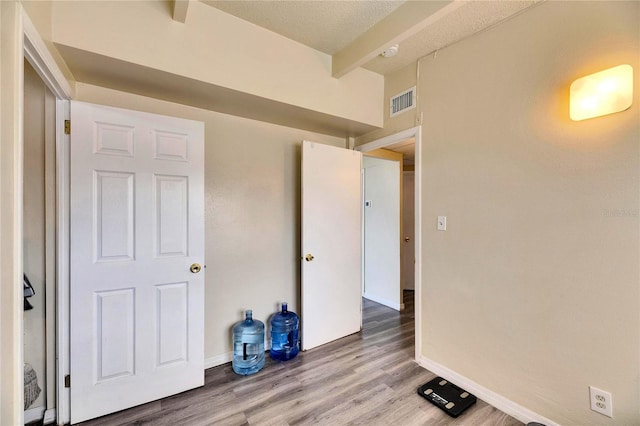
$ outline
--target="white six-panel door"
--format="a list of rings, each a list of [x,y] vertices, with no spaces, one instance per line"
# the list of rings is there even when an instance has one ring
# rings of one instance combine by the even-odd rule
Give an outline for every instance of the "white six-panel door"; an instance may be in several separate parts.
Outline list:
[[[71,366],[71,422],[76,423],[187,390],[204,384],[203,356],[204,322],[204,269],[197,273],[191,272],[191,265],[204,263],[203,173],[204,125],[198,122],[77,102],[71,102],[71,286],[70,290]]]
[[[362,260],[361,207],[362,197],[361,174],[361,152],[304,141],[302,147],[302,309],[301,313],[302,349],[307,350],[357,332],[361,329],[361,276]]]

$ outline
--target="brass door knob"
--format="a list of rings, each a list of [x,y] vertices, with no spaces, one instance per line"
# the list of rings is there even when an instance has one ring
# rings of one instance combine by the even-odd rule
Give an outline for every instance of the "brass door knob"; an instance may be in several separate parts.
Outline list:
[[[409,237],[405,237],[404,240],[405,242],[409,242],[410,240],[410,238]]]
[[[305,260],[309,262],[313,260],[314,258],[314,256],[310,254],[308,254],[305,256]]]
[[[193,263],[190,267],[190,271],[195,274],[200,272],[201,270],[201,265],[197,263]]]

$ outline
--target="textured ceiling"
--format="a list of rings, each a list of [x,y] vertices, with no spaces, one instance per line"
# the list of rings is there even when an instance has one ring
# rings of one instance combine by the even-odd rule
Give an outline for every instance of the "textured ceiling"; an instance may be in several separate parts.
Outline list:
[[[323,52],[332,55],[344,49],[373,26],[386,18],[406,1],[361,0],[200,0],[206,4]],[[449,12],[432,21],[422,29],[399,43],[399,53],[393,58],[376,57],[362,66],[367,69],[383,75],[393,72],[411,63],[424,56],[492,26],[537,3],[542,0],[454,0],[454,5]]]
[[[362,67],[384,75],[399,69],[413,62],[419,58],[474,34],[495,24],[533,5],[538,1],[468,1],[442,19],[436,22],[399,44],[399,53],[392,58],[377,57]]]
[[[367,30],[405,2],[406,1],[361,0],[357,1],[309,0],[281,0],[277,1],[263,0],[200,0],[205,4],[215,7],[225,12],[250,22],[325,53],[332,55],[345,47]]]

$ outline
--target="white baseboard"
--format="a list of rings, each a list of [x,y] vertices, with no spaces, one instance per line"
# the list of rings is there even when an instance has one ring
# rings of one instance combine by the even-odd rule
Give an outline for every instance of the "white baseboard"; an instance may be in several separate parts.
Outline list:
[[[522,406],[475,382],[440,364],[425,357],[420,357],[418,364],[439,376],[448,380],[467,391],[473,394],[480,399],[509,415],[526,424],[530,422],[536,422],[544,424],[548,426],[560,426],[560,425]]]
[[[232,361],[232,352],[224,353],[223,354],[208,358],[204,359],[204,368],[207,369],[228,363]]]
[[[44,419],[43,423],[46,425],[55,423],[57,419],[57,415],[56,410],[55,408],[51,409],[47,409],[44,414]]]
[[[45,410],[46,409],[42,406],[39,407],[31,408],[25,411],[24,412],[24,424],[28,423],[41,420],[44,416]]]
[[[32,422],[43,420],[44,425],[51,424],[56,422],[56,412],[55,408],[46,410],[42,405],[38,407],[32,408],[24,411],[24,423],[26,424]]]
[[[363,297],[367,299],[386,306],[398,311],[399,311],[403,308],[402,307],[400,303],[391,301],[387,299],[370,294],[365,292],[364,294],[363,292]]]
[[[211,368],[231,362],[233,357],[233,352],[228,352],[212,357],[204,359],[204,370]],[[265,351],[270,351],[270,341],[267,339],[265,339]],[[268,356],[268,354],[265,355]]]

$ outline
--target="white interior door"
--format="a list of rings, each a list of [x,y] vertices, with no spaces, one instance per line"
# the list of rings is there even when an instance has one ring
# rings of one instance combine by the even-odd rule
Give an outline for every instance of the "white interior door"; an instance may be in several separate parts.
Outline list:
[[[397,310],[401,310],[400,251],[400,187],[401,165],[400,161],[366,156],[363,159],[364,181],[364,288],[363,297]]]
[[[361,175],[361,156],[360,152],[304,141],[302,147],[302,307],[301,315],[302,349],[307,350],[357,332],[361,329],[361,202],[362,198]]]
[[[76,423],[204,385],[204,270],[192,274],[190,266],[204,262],[203,173],[204,125],[198,122],[71,101],[71,255],[70,322],[71,336],[71,422]]]

